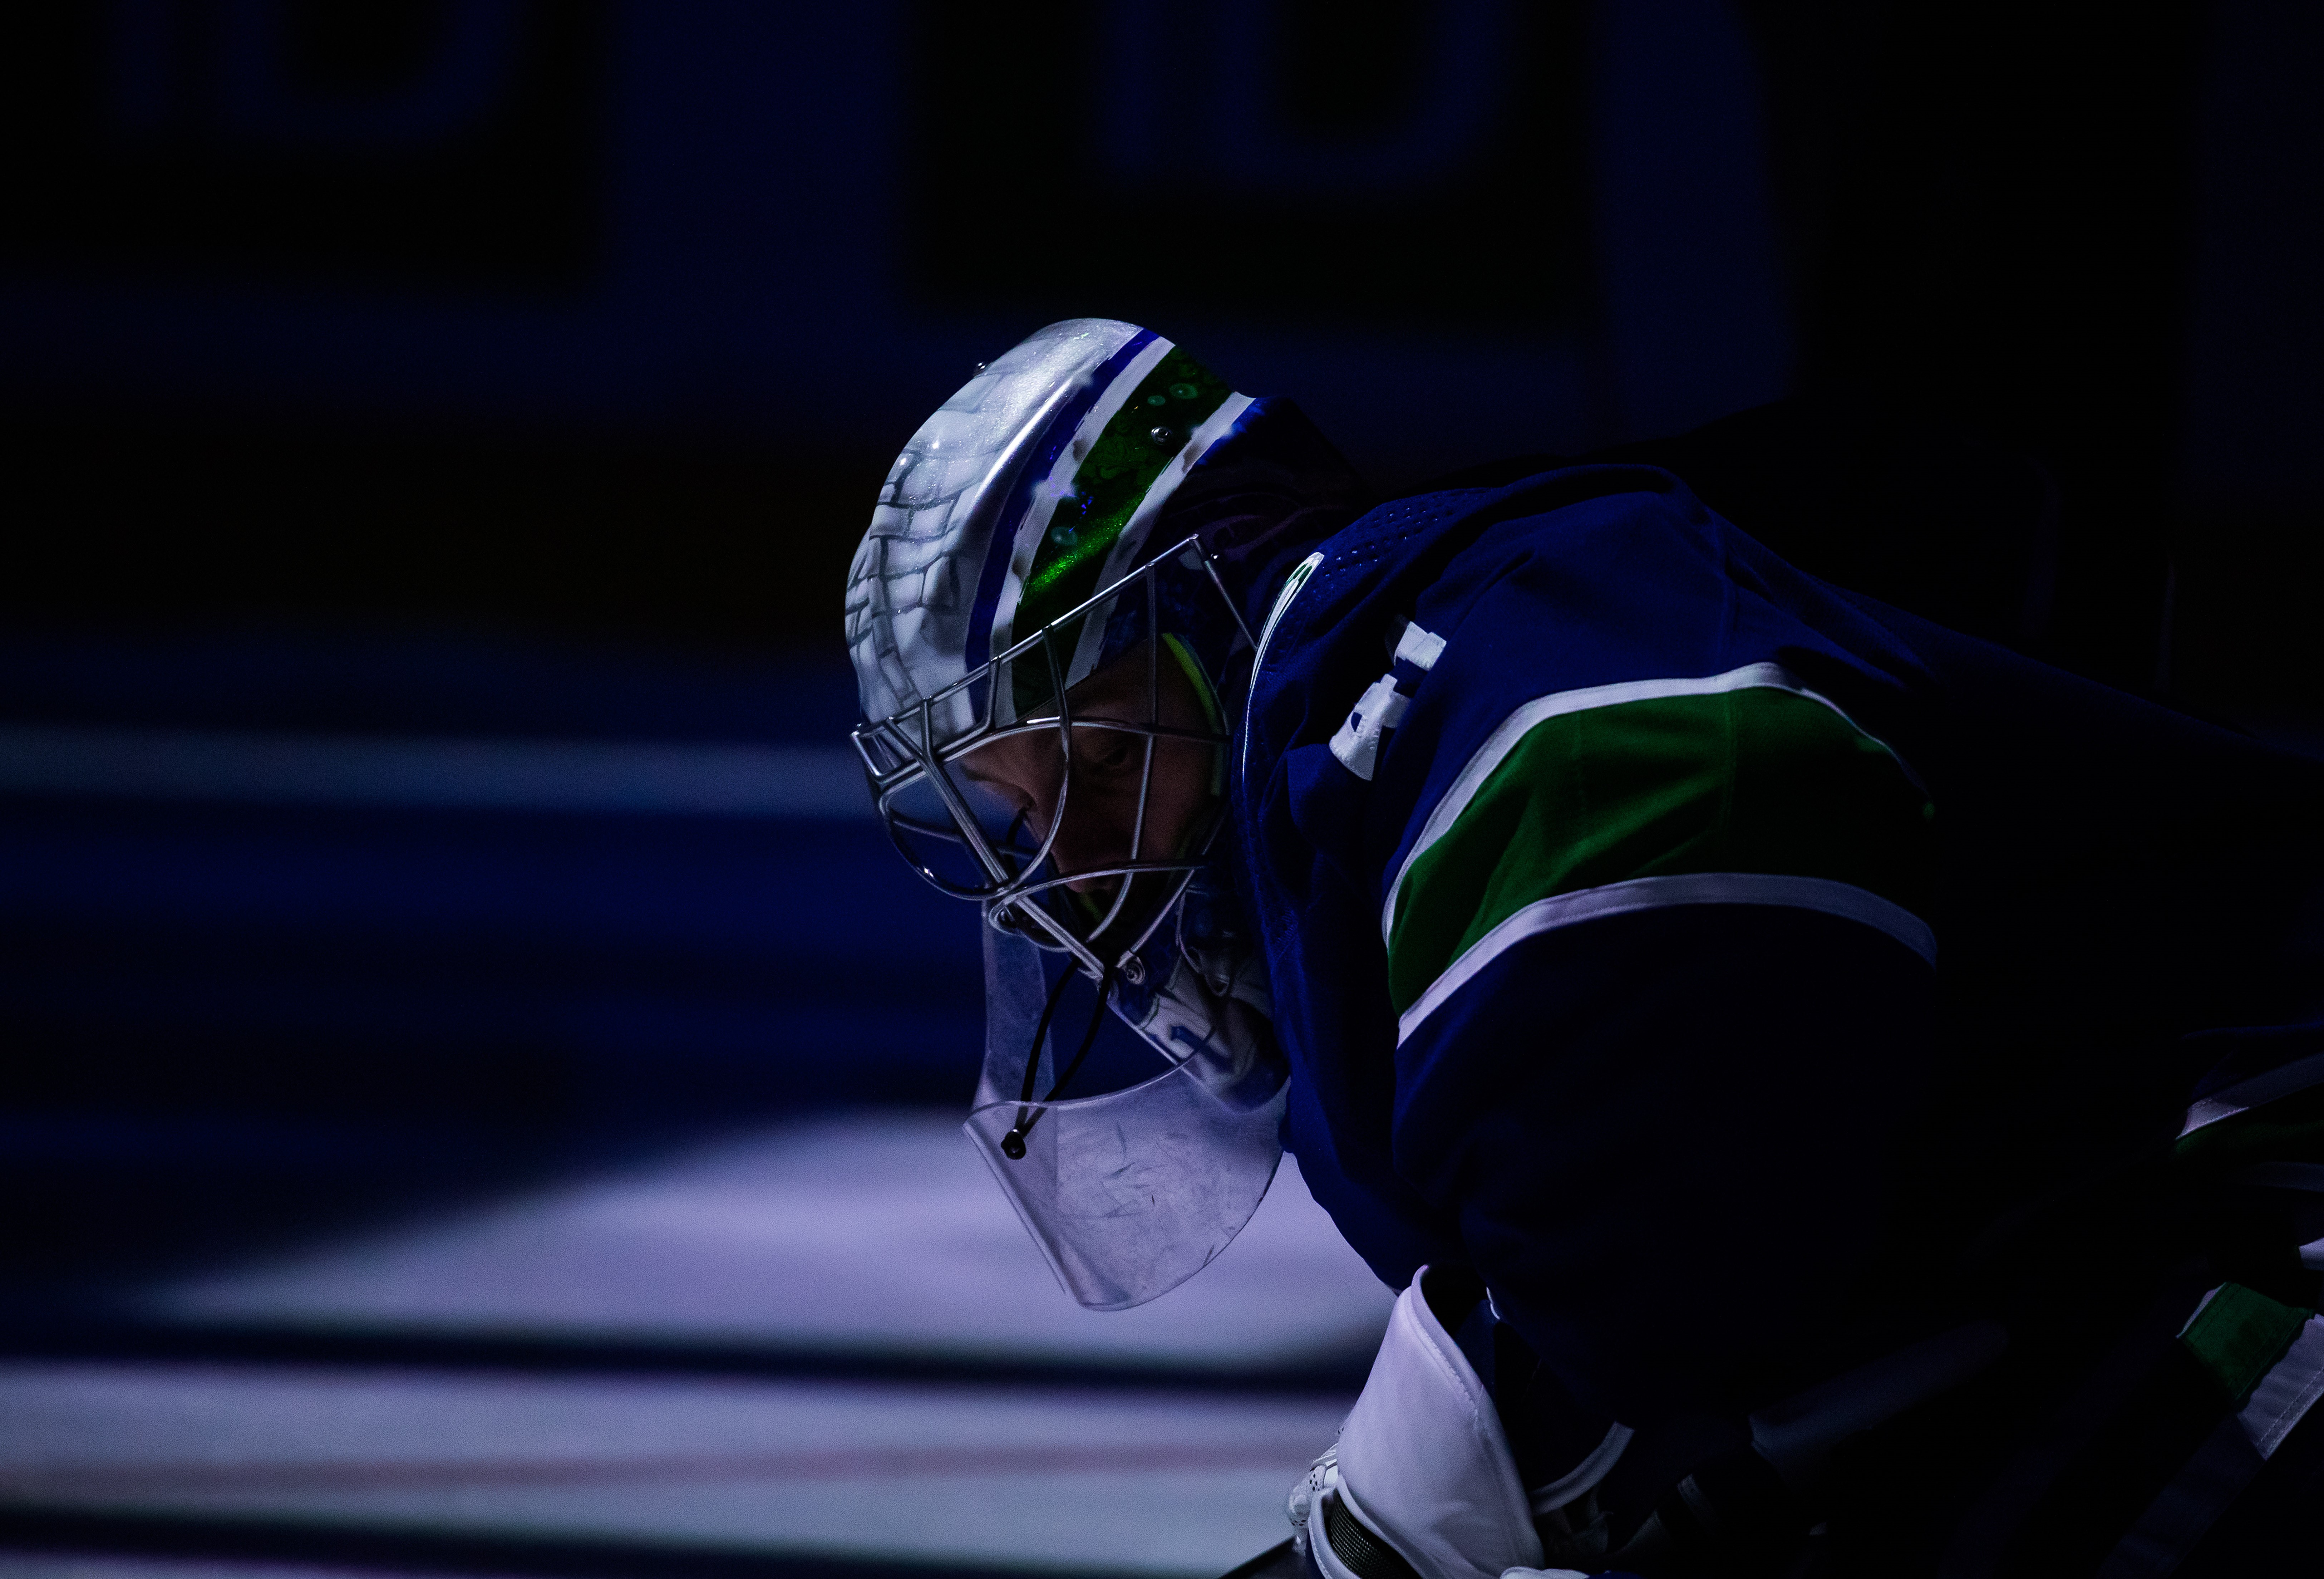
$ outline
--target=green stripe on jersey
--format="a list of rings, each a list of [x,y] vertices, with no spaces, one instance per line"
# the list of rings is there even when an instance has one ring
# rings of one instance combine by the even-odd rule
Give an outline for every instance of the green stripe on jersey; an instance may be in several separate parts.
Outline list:
[[[1409,863],[1400,881],[1389,943],[1390,995],[1401,1013],[1463,952],[1519,909],[1555,895],[1639,878],[1713,872],[1791,875],[1831,880],[1858,886],[1925,919],[1934,842],[1933,807],[1889,750],[1821,700],[1790,690],[1757,686],[1707,694],[1665,696],[1550,716],[1526,732],[1499,762],[1448,828]]]
[[[2240,1408],[2263,1376],[2282,1357],[2314,1311],[2288,1306],[2233,1281],[2218,1288],[2181,1334],[2180,1340],[2234,1407]]]

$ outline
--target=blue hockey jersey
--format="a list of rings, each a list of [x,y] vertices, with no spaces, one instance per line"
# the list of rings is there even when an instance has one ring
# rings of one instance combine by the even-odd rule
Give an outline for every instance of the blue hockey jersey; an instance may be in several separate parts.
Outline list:
[[[1401,1287],[1422,1264],[1466,1266],[1588,1416],[1664,1431],[1678,1469],[1769,1401],[1973,1314],[2024,1257],[2082,1236],[2168,1157],[2201,1089],[2324,1055],[2313,940],[2324,784],[2315,765],[1816,581],[1706,509],[1670,474],[1642,466],[1582,466],[1384,504],[1324,540],[1269,599],[1238,743],[1234,837],[1295,1076],[1286,1139],[1314,1195],[1384,1281]]]

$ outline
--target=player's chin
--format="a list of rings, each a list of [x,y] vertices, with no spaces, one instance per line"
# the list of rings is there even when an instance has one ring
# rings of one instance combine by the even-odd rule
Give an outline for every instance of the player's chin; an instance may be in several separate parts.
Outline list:
[[[1102,956],[1111,951],[1126,951],[1137,945],[1178,886],[1176,873],[1148,873],[1128,875],[1114,874],[1069,884],[1086,944]]]

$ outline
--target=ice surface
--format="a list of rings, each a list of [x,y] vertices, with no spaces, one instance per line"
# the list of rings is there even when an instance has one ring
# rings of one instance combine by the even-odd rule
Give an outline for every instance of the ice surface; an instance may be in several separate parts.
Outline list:
[[[262,1518],[326,1532],[335,1526],[484,1537],[666,1541],[717,1548],[1213,1576],[1282,1538],[1284,1491],[1336,1428],[1345,1400],[696,1379],[593,1379],[287,1366],[0,1362],[0,1498],[49,1508]]]
[[[882,1351],[994,1359],[1142,1362],[1230,1369],[1347,1360],[1360,1365],[1382,1331],[1392,1298],[1340,1238],[1286,1159],[1268,1196],[1243,1233],[1193,1280],[1148,1306],[1115,1314],[1083,1311],[1061,1290],[951,1114],[879,1113],[801,1121],[639,1168],[275,1261],[190,1278],[151,1292],[144,1311],[161,1319],[502,1335],[520,1334]]]

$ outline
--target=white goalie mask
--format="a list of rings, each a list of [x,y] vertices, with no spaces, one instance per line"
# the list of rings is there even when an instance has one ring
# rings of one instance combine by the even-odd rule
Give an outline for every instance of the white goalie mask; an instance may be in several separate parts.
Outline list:
[[[1212,861],[1226,816],[1227,709],[1247,678],[1251,637],[1209,540],[1174,505],[1255,476],[1253,431],[1313,433],[1289,408],[1238,395],[1171,343],[1128,323],[1086,319],[1045,328],[987,366],[925,424],[895,464],[850,574],[846,626],[866,722],[853,733],[881,817],[906,860],[936,888],[984,907],[988,1013],[984,1067],[967,1130],[1068,1292],[1094,1309],[1134,1307],[1176,1287],[1223,1249],[1256,1209],[1279,1159],[1286,1066],[1272,1035],[1263,965]],[[1106,1030],[1108,1006],[1136,1039]]]

